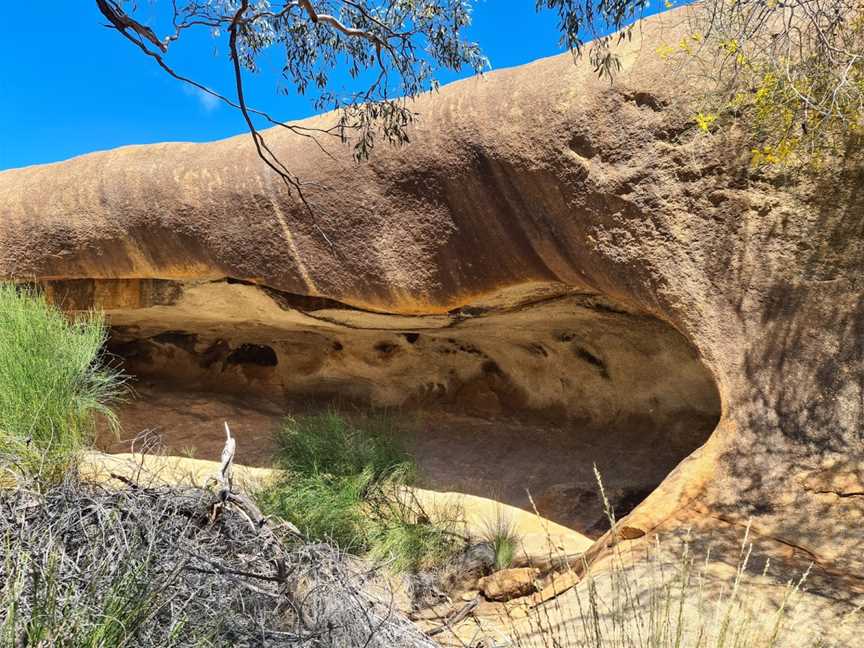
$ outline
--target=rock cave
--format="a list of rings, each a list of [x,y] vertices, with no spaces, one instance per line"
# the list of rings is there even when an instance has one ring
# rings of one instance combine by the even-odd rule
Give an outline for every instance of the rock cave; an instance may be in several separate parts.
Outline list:
[[[560,284],[530,285],[491,295],[442,314],[404,316],[356,309],[333,300],[304,297],[233,279],[192,282],[129,279],[54,281],[45,286],[53,301],[72,311],[104,309],[112,324],[109,350],[132,376],[137,398],[119,410],[128,430],[166,431],[164,442],[170,454],[191,453],[200,458],[217,459],[223,439],[213,427],[221,408],[237,406],[223,415],[237,428],[240,462],[253,465],[271,465],[272,431],[282,416],[335,405],[390,410],[403,420],[410,447],[418,459],[427,488],[493,497],[530,511],[529,491],[542,515],[594,538],[607,527],[592,466],[597,465],[617,514],[626,515],[683,459],[706,441],[720,418],[720,403],[713,377],[681,334],[653,316],[632,311],[597,294],[574,291]],[[107,449],[128,449],[128,442],[104,439]],[[206,411],[190,422],[187,414],[196,402]]]
[[[853,154],[817,174],[791,177],[755,169],[735,133],[700,140],[692,117],[675,102],[694,91],[656,56],[657,48],[686,36],[686,21],[658,17],[642,24],[638,44],[622,44],[622,73],[611,86],[568,54],[458,82],[416,100],[410,142],[357,164],[346,147],[322,153],[315,143],[274,128],[267,139],[309,184],[309,212],[260,160],[247,134],[217,142],[134,146],[0,173],[0,278],[37,283],[66,309],[104,308],[112,327],[110,348],[134,376],[139,397],[121,412],[134,431],[170,421],[172,450],[193,449],[212,459],[223,443],[212,422],[236,418],[240,462],[264,464],[272,425],[291,408],[314,407],[338,394],[346,406],[389,408],[405,414],[420,464],[437,488],[493,494],[526,509],[526,485],[545,515],[598,538],[585,561],[600,561],[607,547],[591,468],[595,461],[634,535],[631,546],[645,546],[660,534],[692,537],[719,560],[735,566],[744,529],[773,569],[769,581],[756,583],[770,600],[781,599],[786,576],[812,567],[803,610],[826,629],[864,597],[864,283],[864,171]],[[335,116],[325,114],[301,122],[307,128],[326,128]]]

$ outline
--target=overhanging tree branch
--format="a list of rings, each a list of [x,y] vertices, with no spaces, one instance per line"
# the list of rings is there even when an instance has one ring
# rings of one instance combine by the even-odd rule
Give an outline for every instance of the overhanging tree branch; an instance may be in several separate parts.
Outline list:
[[[285,164],[257,126],[256,118],[315,140],[321,150],[329,155],[317,136],[337,137],[344,142],[357,133],[354,149],[356,159],[367,157],[379,136],[393,145],[408,141],[407,128],[415,116],[407,106],[413,97],[434,87],[433,72],[438,65],[455,69],[466,66],[478,72],[487,64],[475,44],[462,41],[461,32],[470,22],[470,4],[462,0],[337,0],[274,2],[259,0],[154,0],[152,6],[169,6],[173,32],[161,40],[153,29],[131,15],[123,9],[128,0],[96,0],[98,8],[111,26],[157,63],[164,72],[239,111],[254,142],[256,153],[311,213],[300,179]],[[312,128],[278,121],[267,112],[248,106],[244,84],[244,69],[257,72],[257,60],[265,49],[276,46],[284,50],[283,76],[301,94],[314,87],[320,92],[315,108],[335,108],[343,114],[331,128]],[[228,49],[236,100],[176,71],[167,61],[168,48],[192,28],[209,28],[217,39],[221,30],[227,31]],[[361,79],[364,70],[378,70],[364,90],[343,96],[333,90],[329,81],[330,71],[345,64],[352,78]]]

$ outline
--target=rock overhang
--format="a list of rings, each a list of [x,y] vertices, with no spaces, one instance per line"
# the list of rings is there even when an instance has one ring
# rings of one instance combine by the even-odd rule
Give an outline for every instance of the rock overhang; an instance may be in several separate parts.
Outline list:
[[[709,442],[679,467],[633,516],[647,530],[701,522],[737,528],[749,519],[774,550],[816,562],[825,577],[823,588],[862,591],[860,501],[831,485],[841,478],[851,483],[864,457],[864,310],[861,163],[854,157],[790,181],[755,172],[732,139],[694,140],[689,116],[677,108],[675,94],[690,92],[653,53],[658,44],[673,40],[681,24],[673,16],[647,20],[621,77],[612,85],[594,80],[588,67],[563,56],[461,83],[416,102],[421,116],[408,147],[379,153],[369,164],[354,165],[347,150],[324,157],[310,144],[275,131],[266,134],[300,174],[327,189],[312,193],[312,216],[263,168],[246,136],[208,145],[172,144],[122,150],[0,174],[0,276],[37,282],[56,279],[215,281],[230,277],[285,293],[326,299],[381,314],[447,316],[449,312],[523,285],[561,284],[581,294],[598,295],[628,312],[653,317],[679,332],[714,377],[722,404],[721,420]]]

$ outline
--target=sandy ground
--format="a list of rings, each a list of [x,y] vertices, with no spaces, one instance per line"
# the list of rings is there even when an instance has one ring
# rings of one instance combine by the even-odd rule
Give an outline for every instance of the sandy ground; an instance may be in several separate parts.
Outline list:
[[[593,463],[600,465],[610,492],[627,495],[658,481],[674,466],[674,454],[656,443],[629,447],[615,431],[587,433],[571,428],[558,429],[506,420],[493,421],[449,415],[411,415],[403,415],[406,444],[415,451],[426,486],[416,492],[428,502],[459,502],[465,511],[467,526],[475,531],[502,511],[514,521],[523,539],[525,552],[535,559],[541,556],[582,553],[592,544],[591,535],[579,533],[592,518],[584,511],[597,505],[586,494],[593,489]],[[118,409],[124,432],[119,442],[103,434],[102,447],[117,454],[129,450],[132,438],[146,430],[160,437],[167,454],[191,455],[199,459],[176,456],[147,458],[149,472],[166,480],[203,483],[215,470],[224,439],[221,422],[228,421],[238,441],[238,464],[238,482],[250,488],[264,483],[274,475],[268,467],[273,450],[273,434],[285,414],[301,414],[304,408],[283,408],[270,402],[208,393],[172,392],[144,384],[137,385],[138,397]],[[575,629],[580,625],[578,591],[585,600],[584,582],[544,604],[540,617],[521,601],[505,604],[481,601],[476,611],[452,631],[435,637],[445,646],[464,647],[481,636],[501,637],[518,631],[532,645],[547,646],[548,632],[534,625],[539,618],[547,625]],[[414,614],[417,624],[428,630],[465,605],[460,592],[454,592],[451,600]],[[95,472],[128,472],[136,469],[128,454],[103,455],[94,452],[91,463]],[[813,623],[813,616],[831,615],[830,603],[808,594],[800,609],[807,612],[794,622],[804,628]],[[771,599],[778,591],[775,585],[754,583],[753,599]],[[541,512],[562,525],[534,515],[523,489],[530,488]],[[635,582],[651,582],[652,573],[634,575]],[[720,584],[729,579],[720,573]]]
[[[611,499],[622,514],[634,506],[678,463],[676,450],[648,438],[643,445],[632,444],[632,436],[617,430],[599,430],[534,424],[508,419],[491,420],[450,414],[414,413],[397,414],[406,445],[415,456],[421,472],[421,485],[428,490],[463,493],[495,500],[532,512],[529,492],[542,516],[594,538],[604,530],[605,517],[600,507],[593,467],[597,463]],[[106,433],[100,435],[99,448],[112,454],[142,448],[145,433],[151,442],[157,438],[167,454],[217,461],[224,443],[223,420],[228,422],[237,441],[237,463],[253,466],[270,466],[274,447],[273,435],[285,415],[308,413],[310,405],[281,406],[259,398],[213,393],[174,391],[139,382],[135,387],[136,397],[118,408],[122,429],[119,441]]]

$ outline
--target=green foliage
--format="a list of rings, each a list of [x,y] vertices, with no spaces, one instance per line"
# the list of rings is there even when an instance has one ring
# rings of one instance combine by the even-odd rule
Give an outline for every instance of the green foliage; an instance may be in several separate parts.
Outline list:
[[[581,55],[586,43],[586,38],[592,41],[588,49],[589,61],[600,78],[605,76],[611,81],[616,73],[621,70],[621,63],[617,56],[611,49],[612,45],[632,38],[634,22],[640,18],[647,4],[639,0],[536,0],[536,10],[546,9],[556,11],[558,18],[558,26],[561,33],[561,44],[571,51],[577,56]],[[668,2],[667,8],[673,6]]]
[[[306,536],[314,539],[331,541],[340,548],[354,552],[364,552],[368,547],[367,518],[363,506],[365,495],[372,484],[369,473],[365,471],[357,475],[337,476],[314,472],[307,474],[295,473],[258,494],[259,503],[266,512],[276,514],[294,524]]]
[[[516,526],[512,518],[501,507],[497,507],[495,517],[484,521],[481,539],[492,547],[495,557],[495,569],[499,570],[511,567],[517,551],[520,541]]]
[[[410,471],[412,464],[410,457],[398,443],[392,419],[384,415],[367,417],[360,428],[334,410],[323,413],[304,417],[287,419],[277,435],[276,442],[279,449],[277,460],[278,466],[292,472],[311,475],[320,473],[341,477],[358,475],[368,468],[371,480],[376,481],[392,473]],[[411,480],[411,474],[404,474],[404,480]]]
[[[864,16],[860,8],[839,0],[831,0],[813,7],[804,0],[787,2],[744,0],[712,0],[698,6],[691,15],[692,34],[676,45],[662,44],[656,51],[663,59],[672,59],[684,70],[690,70],[696,87],[705,90],[694,108],[694,120],[702,133],[732,131],[744,136],[753,167],[819,165],[825,159],[858,148],[864,140]]]
[[[459,522],[458,513],[451,511],[426,511],[408,488],[416,478],[416,466],[398,442],[392,419],[385,416],[365,418],[359,426],[333,410],[325,413],[287,420],[277,436],[278,451],[277,464],[286,470],[285,478],[256,494],[262,509],[292,522],[309,538],[329,541],[346,550],[388,563],[397,571],[415,571],[439,564],[458,549],[463,539],[454,531]]]
[[[436,524],[430,523],[419,523],[415,521],[394,518],[387,520],[375,520],[370,531],[370,545],[369,558],[380,562],[390,561],[391,568],[398,572],[418,572],[424,569],[430,569],[443,563],[454,554],[456,543],[454,538]]]
[[[435,76],[441,69],[458,70],[464,67],[479,72],[489,65],[476,43],[465,40],[464,33],[471,21],[471,2],[467,0],[373,0],[294,2],[275,0],[250,0],[203,2],[198,0],[156,1],[142,5],[129,0],[118,2],[96,0],[97,6],[112,27],[159,63],[163,70],[234,107],[242,109],[252,132],[255,122],[277,124],[304,135],[335,136],[347,140],[353,131],[358,134],[353,146],[358,159],[367,157],[379,138],[396,145],[407,141],[406,129],[415,116],[408,103],[413,98],[436,87]],[[340,122],[327,131],[282,124],[263,112],[244,104],[242,72],[259,73],[261,60],[282,62],[279,94],[299,93],[313,95],[316,108],[342,111]],[[225,52],[233,69],[236,88],[224,94],[177,74],[171,67],[176,42],[196,39],[196,32],[211,36],[218,52]],[[331,86],[331,76],[339,69],[347,70],[354,81],[349,88]],[[159,35],[149,25],[174,25]],[[269,158],[275,169],[286,171],[277,158]],[[212,59],[212,46],[200,50]],[[237,103],[227,97],[238,96]]]
[[[118,372],[105,366],[101,353],[107,330],[101,317],[93,313],[70,319],[33,291],[8,284],[0,284],[0,453],[26,473],[51,482],[63,474],[76,453],[92,441],[97,416],[103,416],[113,426],[117,420],[107,405],[121,394],[122,380]]]
[[[417,572],[422,570],[433,569],[443,564],[464,546],[466,540],[459,532],[463,525],[464,513],[459,505],[441,505],[429,510],[420,503],[411,489],[405,487],[406,475],[397,473],[369,493],[365,505],[368,518],[369,557],[378,561],[389,561],[395,571]]]

